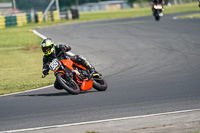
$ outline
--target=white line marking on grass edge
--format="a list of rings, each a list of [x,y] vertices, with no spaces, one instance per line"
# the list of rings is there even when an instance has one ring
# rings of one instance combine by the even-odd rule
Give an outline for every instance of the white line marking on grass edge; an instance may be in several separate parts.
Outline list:
[[[40,127],[33,128],[21,129],[16,130],[4,131],[0,132],[1,133],[9,133],[22,132],[29,131],[40,130],[44,129],[57,128],[66,127],[75,126],[82,125],[91,124],[100,123],[107,122],[116,121],[123,120],[134,119],[143,118],[156,116],[169,115],[173,114],[186,113],[191,112],[200,111],[200,109],[194,109],[192,110],[185,110],[179,111],[169,112],[154,114],[144,115],[138,116],[126,117],[120,118],[108,119],[104,120],[90,121],[86,122],[74,123],[69,124],[57,125],[50,126]]]
[[[35,30],[32,30],[32,32],[38,36],[43,39],[44,39],[48,38]]]
[[[38,90],[45,89],[49,87],[53,87],[53,85],[48,85],[50,86],[47,86],[39,88],[34,89],[21,92],[12,93],[10,94],[0,95],[0,97],[10,96],[13,95],[20,94],[28,92],[30,92]]]

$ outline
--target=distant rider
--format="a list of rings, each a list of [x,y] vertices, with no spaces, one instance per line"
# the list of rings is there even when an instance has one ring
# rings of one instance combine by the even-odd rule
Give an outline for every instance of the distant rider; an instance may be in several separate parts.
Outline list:
[[[157,4],[161,4],[162,6],[162,10],[164,10],[164,7],[163,6],[165,2],[165,0],[150,0],[150,4],[152,5],[152,10],[154,14],[154,5]]]
[[[200,0],[199,1],[199,8],[200,6]]]
[[[161,4],[164,5],[165,1],[166,0],[150,0],[151,5],[157,4]]]
[[[69,59],[69,58],[74,62],[78,64],[82,65],[87,68],[90,72],[94,72],[95,70],[93,66],[89,64],[89,63],[86,59],[79,55],[70,56],[65,53],[71,50],[71,47],[67,45],[59,44],[59,45],[54,43],[52,40],[53,39],[47,38],[42,41],[41,47],[44,54],[43,59],[43,73],[44,75],[48,75],[50,73],[48,73],[50,69],[49,68],[50,62],[51,62],[53,58],[57,57],[58,54],[62,51],[63,51],[62,58],[64,58]],[[58,85],[57,81],[55,81],[54,86],[57,89],[63,89]]]

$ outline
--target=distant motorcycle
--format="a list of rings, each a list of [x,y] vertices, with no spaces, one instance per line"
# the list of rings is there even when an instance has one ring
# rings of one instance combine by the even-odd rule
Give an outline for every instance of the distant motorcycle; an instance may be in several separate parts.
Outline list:
[[[200,0],[198,0],[199,2],[199,8],[200,6]]]
[[[163,15],[162,10],[163,12],[163,8],[161,4],[156,3],[156,4],[153,5],[153,14],[154,16],[156,21],[159,21],[160,19]]]
[[[49,66],[50,70],[54,71],[54,74],[59,85],[61,87],[71,94],[79,94],[81,90],[82,91],[86,91],[89,90],[93,88],[99,91],[105,91],[107,88],[107,83],[100,73],[97,72],[97,71],[94,73],[90,73],[88,69],[81,65],[79,65],[74,62],[70,59],[60,59],[59,56],[64,52],[60,52],[57,57],[53,59]],[[46,76],[42,76],[43,79]]]

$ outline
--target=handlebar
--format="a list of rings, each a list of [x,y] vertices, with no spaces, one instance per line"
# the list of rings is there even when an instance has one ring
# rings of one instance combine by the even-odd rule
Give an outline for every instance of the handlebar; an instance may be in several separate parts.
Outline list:
[[[88,81],[92,79],[93,78],[93,74],[96,72],[93,72],[89,75],[88,80]]]

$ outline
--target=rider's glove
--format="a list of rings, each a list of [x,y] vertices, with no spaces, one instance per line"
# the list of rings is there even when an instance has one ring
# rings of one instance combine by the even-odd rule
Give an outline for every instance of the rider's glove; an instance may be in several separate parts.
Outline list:
[[[72,50],[71,49],[71,47],[66,45],[63,45],[62,47],[65,52]]]
[[[47,69],[43,69],[43,73],[44,75],[48,75],[49,74]]]

